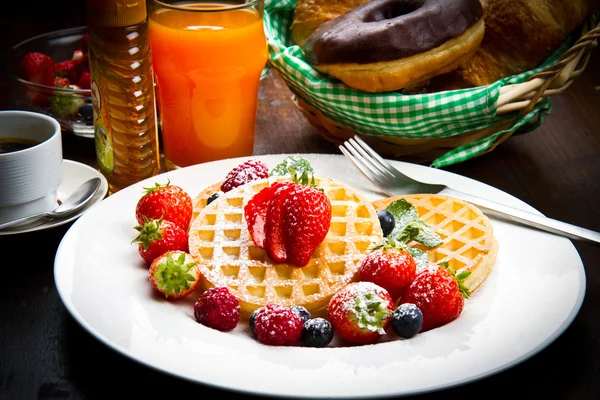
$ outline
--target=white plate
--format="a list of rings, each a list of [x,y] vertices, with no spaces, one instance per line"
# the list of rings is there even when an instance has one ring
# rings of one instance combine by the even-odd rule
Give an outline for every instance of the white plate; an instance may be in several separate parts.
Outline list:
[[[87,165],[71,160],[64,159],[62,166],[63,178],[58,190],[57,196],[58,200],[62,202],[72,194],[81,184],[90,179],[96,177],[100,178],[102,182],[98,190],[94,195],[87,206],[67,218],[59,219],[40,219],[24,224],[0,230],[0,235],[9,235],[37,231],[51,228],[68,223],[80,217],[82,214],[87,212],[104,198],[108,190],[108,185],[107,181],[103,175],[95,169]]]
[[[498,261],[490,276],[466,303],[463,314],[452,323],[405,340],[399,339],[366,346],[317,348],[293,347],[273,347],[262,345],[251,337],[246,324],[241,324],[232,332],[224,333],[199,325],[193,318],[193,304],[198,296],[192,295],[178,303],[169,302],[153,293],[147,278],[147,269],[131,242],[135,234],[135,207],[144,187],[158,181],[179,185],[193,196],[206,186],[222,179],[228,171],[247,158],[202,164],[178,170],[138,183],[109,197],[73,224],[60,244],[55,261],[55,280],[61,299],[75,319],[96,338],[118,352],[145,365],[181,378],[216,387],[255,394],[296,397],[362,398],[371,396],[406,395],[442,389],[476,380],[515,365],[546,347],[564,331],[579,311],[585,292],[585,273],[580,257],[569,239],[495,220],[493,225],[499,244]],[[444,182],[458,189],[531,211],[538,212],[509,194],[479,182],[443,171],[412,164],[392,162],[414,176]],[[373,186],[343,156],[303,154],[312,164],[317,174],[343,181],[362,191],[371,200],[381,197]],[[285,155],[257,156],[272,169]]]

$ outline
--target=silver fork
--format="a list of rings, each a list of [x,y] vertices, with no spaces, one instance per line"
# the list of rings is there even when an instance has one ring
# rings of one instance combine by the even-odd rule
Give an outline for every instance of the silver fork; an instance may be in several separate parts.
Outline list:
[[[370,180],[384,192],[391,196],[421,193],[426,194],[442,194],[459,198],[478,206],[487,215],[501,219],[507,220],[573,239],[588,241],[600,244],[600,232],[595,231],[536,214],[511,207],[455,190],[443,184],[433,184],[417,180],[402,173],[379,155],[359,137],[355,136],[339,146],[343,154]]]

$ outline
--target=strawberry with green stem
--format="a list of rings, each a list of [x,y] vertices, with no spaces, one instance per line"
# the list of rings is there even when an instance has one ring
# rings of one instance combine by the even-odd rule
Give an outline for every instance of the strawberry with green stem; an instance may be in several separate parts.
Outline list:
[[[193,292],[200,282],[200,273],[194,260],[191,255],[183,251],[168,251],[154,259],[149,268],[149,277],[152,287],[158,292],[163,295],[169,300],[176,300],[184,297]]]
[[[372,248],[372,251],[368,253],[359,266],[359,272],[360,280],[372,282],[386,289],[390,294],[394,300],[398,299],[403,291],[412,281],[415,278],[417,269],[413,256],[409,253],[404,244],[396,242],[393,238],[389,237],[384,239],[382,244]]]
[[[151,263],[159,256],[168,251],[188,251],[188,236],[186,232],[174,223],[163,219],[162,217],[158,219],[149,219],[144,216],[144,225],[138,225],[134,227],[139,233],[137,237],[131,243],[138,243],[138,251],[140,255],[146,262]]]
[[[391,296],[384,288],[371,282],[360,281],[348,284],[334,295],[331,299],[328,306],[328,316],[334,331],[341,339],[351,344],[373,344],[382,336],[386,334],[386,330],[389,326],[394,308],[394,304]]]
[[[469,297],[469,290],[464,284],[465,279],[471,274],[467,271],[459,273],[449,267],[447,263],[442,263],[435,265],[431,265],[419,271],[414,279],[401,296],[400,304],[413,303],[420,309],[423,315],[423,321],[421,332],[442,326],[458,318],[462,312],[464,307],[464,300]]]
[[[155,182],[154,186],[144,188],[145,194],[137,201],[135,212],[136,219],[139,224],[144,224],[144,217],[151,219],[156,219],[161,218],[172,222],[187,232],[192,216],[193,206],[191,196],[179,186],[171,184],[169,179],[166,184],[162,184]]]

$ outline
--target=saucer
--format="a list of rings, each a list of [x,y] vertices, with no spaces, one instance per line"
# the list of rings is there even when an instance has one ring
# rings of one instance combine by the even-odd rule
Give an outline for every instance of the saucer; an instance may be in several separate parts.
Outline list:
[[[95,169],[87,165],[71,160],[64,159],[62,165],[63,179],[58,189],[58,200],[62,202],[78,188],[82,184],[86,181],[94,177],[100,178],[102,182],[100,186],[87,206],[67,218],[53,220],[41,218],[30,223],[0,230],[0,235],[8,235],[48,229],[71,222],[79,217],[102,200],[103,200],[108,190],[108,183],[104,176]]]

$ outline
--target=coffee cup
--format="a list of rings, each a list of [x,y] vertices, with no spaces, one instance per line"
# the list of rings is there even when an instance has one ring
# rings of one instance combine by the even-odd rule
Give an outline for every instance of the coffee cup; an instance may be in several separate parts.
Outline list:
[[[59,123],[54,118],[40,113],[25,111],[14,111],[0,111],[0,223],[2,223],[52,210],[57,207],[58,189],[62,181],[62,164],[63,160],[61,130]]]

